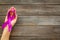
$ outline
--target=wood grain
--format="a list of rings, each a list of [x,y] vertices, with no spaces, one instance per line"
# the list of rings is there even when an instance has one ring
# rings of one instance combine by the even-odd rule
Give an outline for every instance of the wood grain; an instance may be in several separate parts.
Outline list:
[[[47,38],[60,38],[60,34],[59,29],[60,29],[60,25],[52,25],[54,26],[50,25],[43,25],[45,26],[42,25],[40,26],[16,26],[13,28],[11,36],[16,37],[34,37]],[[1,28],[0,26],[0,37],[2,32]]]
[[[60,16],[60,5],[43,5],[45,4],[38,5],[40,4],[36,5],[29,5],[25,4],[27,5],[0,5],[0,16],[8,14],[7,13],[8,9],[12,6],[14,6],[16,9],[18,15],[21,16],[19,15],[24,16]]]
[[[54,40],[54,38],[46,38],[34,37],[11,37],[10,40]],[[55,38],[55,40],[59,40],[60,38]]]
[[[0,38],[2,33],[2,28],[1,27],[4,22],[7,11],[11,6],[14,6],[15,7],[17,11],[18,19],[16,25],[14,26],[12,31],[11,34],[10,40],[60,40],[60,0],[0,0]]]
[[[60,40],[60,38],[46,38],[34,37],[10,37],[10,40]]]
[[[12,0],[7,0],[3,1],[5,0],[0,0],[0,4],[60,4],[60,0],[13,0],[11,1]]]
[[[16,25],[60,25],[60,16],[18,16],[18,19]],[[1,26],[4,22],[5,16],[0,16],[0,22],[1,20],[0,24]]]

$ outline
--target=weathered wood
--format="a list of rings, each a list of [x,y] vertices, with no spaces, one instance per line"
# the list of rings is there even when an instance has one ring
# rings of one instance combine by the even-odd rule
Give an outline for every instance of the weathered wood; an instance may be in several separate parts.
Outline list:
[[[46,38],[34,37],[11,37],[10,40],[57,40],[57,38]],[[60,39],[59,37],[58,40]]]
[[[9,40],[60,40],[60,38],[47,38],[35,37],[25,37],[27,36],[23,37],[25,36],[21,37],[23,36],[19,37],[13,37],[11,36]],[[1,38],[1,37],[0,36],[0,38]]]
[[[56,38],[60,37],[60,33],[58,29],[60,29],[60,27],[58,26],[15,26],[12,32],[11,36],[30,36],[34,37],[34,36],[39,37],[43,38],[41,37],[46,38]]]
[[[52,28],[47,27],[37,26],[20,26],[18,27],[19,26],[15,27],[11,35],[14,36],[35,36],[39,37],[37,36],[42,37],[49,37],[47,38],[51,37],[55,36],[53,34],[53,30],[52,32],[53,28],[51,27]]]
[[[35,37],[10,37],[10,39],[8,40],[60,40],[60,38],[47,38]]]
[[[1,25],[3,24],[7,11],[11,6],[14,6],[17,10],[18,18],[17,22],[12,31],[11,34],[10,40],[60,40],[60,0],[11,0],[13,1],[9,0],[0,0],[0,36],[1,38],[2,30]]]
[[[15,26],[12,31],[11,36],[12,38],[12,36],[15,37],[34,37],[47,38],[60,38],[60,34],[59,29],[60,29],[60,25],[52,25],[54,26],[50,25],[43,25],[45,26],[42,25],[40,26]],[[0,37],[2,33],[1,27],[0,28],[1,32],[0,30]]]
[[[16,25],[60,25],[60,16],[18,16],[18,19]],[[5,16],[0,16],[0,22],[1,20],[0,24],[1,26],[4,21]]]
[[[60,40],[60,38],[47,38],[35,37],[10,37],[10,39],[8,40]],[[0,38],[1,40],[1,36]]]
[[[13,0],[11,1],[12,0],[7,0],[3,1],[5,0],[0,0],[0,4],[60,4],[60,0]]]
[[[21,16],[19,15],[24,16],[43,16],[41,15],[46,16],[60,16],[60,5],[29,5],[25,4],[27,5],[0,5],[0,16],[5,15],[6,15],[7,12],[10,7],[13,6],[15,7],[18,15]]]

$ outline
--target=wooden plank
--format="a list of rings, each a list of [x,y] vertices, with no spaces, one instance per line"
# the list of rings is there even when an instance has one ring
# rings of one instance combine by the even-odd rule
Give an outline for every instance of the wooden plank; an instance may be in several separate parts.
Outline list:
[[[29,36],[36,37],[34,36],[39,37],[40,37],[43,38],[41,37],[46,38],[60,38],[60,33],[58,29],[60,29],[60,26],[51,26],[47,25],[49,26],[15,26],[12,32],[11,36]]]
[[[47,38],[35,37],[13,37],[11,35],[9,40],[60,40],[60,38]],[[1,36],[0,38],[1,40]]]
[[[15,26],[13,29],[11,36],[30,36],[35,37],[33,36],[40,37],[46,37],[50,38],[51,36],[54,37],[60,37],[60,33],[58,29],[60,29],[60,25],[52,25],[54,26],[50,25],[43,25],[45,26],[42,25],[40,26]],[[1,32],[2,30],[1,29],[1,25],[0,28]],[[1,33],[0,31],[0,35],[1,37]]]
[[[18,16],[18,19],[16,25],[60,25],[60,16]],[[1,20],[0,24],[1,26],[4,21],[5,17],[5,16],[0,16],[0,22]]]
[[[20,27],[16,26],[18,27],[14,27],[13,31],[11,35],[12,36],[33,36],[34,37],[35,36],[40,37],[44,37],[49,38],[54,36],[53,32],[53,28],[51,27],[39,26],[18,26]]]
[[[8,9],[12,6],[14,6],[17,10],[17,14],[23,16],[43,16],[41,15],[46,16],[60,16],[60,5],[29,5],[25,4],[27,5],[0,5],[0,17],[2,15],[6,15]]]
[[[10,40],[56,40],[56,38],[46,38],[34,37],[11,37]],[[59,37],[58,39],[60,39]]]
[[[10,37],[10,39],[8,40],[60,40],[60,38],[47,38],[35,37]],[[1,40],[1,36],[0,38]]]
[[[10,37],[10,39],[8,40],[60,40],[60,38],[47,38],[35,37]],[[1,36],[0,38],[1,40]]]
[[[60,38],[46,38],[34,37],[10,37],[10,39],[8,40],[60,40]],[[1,40],[1,36],[0,38]]]
[[[60,4],[60,0],[13,0],[11,1],[12,0],[7,0],[3,1],[5,0],[0,0],[0,4]]]

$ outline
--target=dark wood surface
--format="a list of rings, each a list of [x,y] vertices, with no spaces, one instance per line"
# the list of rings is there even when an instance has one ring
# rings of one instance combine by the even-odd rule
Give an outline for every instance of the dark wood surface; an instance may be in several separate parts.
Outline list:
[[[2,30],[1,25],[3,24],[7,11],[11,6],[14,6],[15,7],[17,11],[18,19],[16,24],[13,28],[12,32],[11,33],[10,40],[60,40],[60,0],[0,0],[0,36],[1,38]]]

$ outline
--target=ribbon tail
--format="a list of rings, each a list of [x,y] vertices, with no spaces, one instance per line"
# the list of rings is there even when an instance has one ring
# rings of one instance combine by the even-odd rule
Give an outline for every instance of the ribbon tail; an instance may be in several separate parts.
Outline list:
[[[4,29],[8,24],[8,31],[10,32],[12,29],[12,24],[10,23],[8,23],[8,21],[4,23],[3,22],[2,29]]]
[[[7,26],[7,22],[5,22],[4,24],[3,22],[2,29],[3,29]]]
[[[10,24],[12,23],[8,24],[8,31],[11,32],[12,28],[12,24]]]

